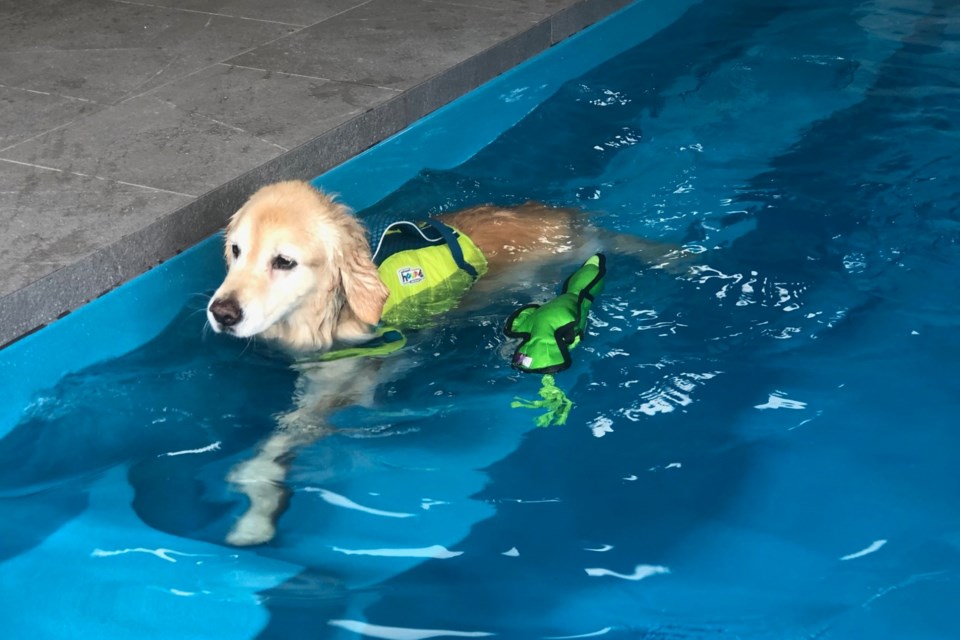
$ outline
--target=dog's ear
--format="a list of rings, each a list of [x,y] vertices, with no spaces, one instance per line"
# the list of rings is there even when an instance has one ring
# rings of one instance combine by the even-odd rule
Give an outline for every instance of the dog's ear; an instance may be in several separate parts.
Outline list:
[[[370,325],[375,325],[379,323],[384,305],[390,292],[380,279],[377,269],[372,260],[365,236],[361,228],[349,233],[350,240],[344,248],[343,263],[341,270],[341,277],[346,303],[360,321]]]

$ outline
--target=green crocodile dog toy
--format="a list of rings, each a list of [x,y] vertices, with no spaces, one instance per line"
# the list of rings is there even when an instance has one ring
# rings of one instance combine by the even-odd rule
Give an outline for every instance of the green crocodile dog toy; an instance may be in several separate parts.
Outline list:
[[[605,257],[601,254],[596,254],[589,259],[564,282],[561,292],[556,298],[542,305],[532,304],[524,306],[514,312],[506,321],[504,333],[507,337],[522,339],[512,358],[512,366],[520,371],[551,374],[567,369],[572,363],[570,352],[581,340],[586,326],[589,310],[594,300],[602,291],[605,274]]]
[[[505,336],[522,340],[512,357],[512,367],[524,372],[543,374],[539,400],[514,399],[510,406],[518,408],[547,409],[533,420],[538,427],[564,424],[573,405],[561,388],[557,386],[552,374],[566,369],[573,363],[569,352],[580,342],[585,330],[590,307],[602,290],[605,273],[605,256],[596,253],[565,281],[559,295],[543,305],[531,304],[520,308],[507,319],[504,330]]]

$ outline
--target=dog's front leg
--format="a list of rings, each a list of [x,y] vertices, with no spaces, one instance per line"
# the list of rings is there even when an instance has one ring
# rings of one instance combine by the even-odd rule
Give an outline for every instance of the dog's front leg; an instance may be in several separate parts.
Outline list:
[[[289,434],[276,433],[262,444],[256,456],[235,466],[229,474],[227,480],[240,492],[249,498],[249,508],[233,526],[226,539],[229,544],[240,546],[246,546],[264,543],[272,539],[275,534],[275,522],[286,503],[288,492],[283,483],[286,473],[286,468],[283,459],[289,455],[293,445]]]
[[[323,436],[326,430],[315,427],[307,430],[291,425],[297,419],[291,413],[280,422],[290,422],[289,426],[283,425],[261,444],[255,457],[238,464],[230,471],[227,480],[250,500],[248,509],[235,523],[225,541],[236,546],[249,546],[269,542],[275,536],[277,519],[286,507],[290,492],[284,483],[290,463],[296,449],[308,445]]]
[[[301,367],[295,397],[296,407],[279,417],[276,429],[259,447],[254,457],[235,466],[228,475],[228,481],[250,500],[248,509],[235,523],[225,540],[231,545],[248,546],[269,542],[275,536],[277,519],[286,508],[290,493],[285,481],[288,470],[297,451],[334,432],[327,421],[332,412],[345,406],[371,404],[382,363],[378,359],[362,358],[350,358]]]

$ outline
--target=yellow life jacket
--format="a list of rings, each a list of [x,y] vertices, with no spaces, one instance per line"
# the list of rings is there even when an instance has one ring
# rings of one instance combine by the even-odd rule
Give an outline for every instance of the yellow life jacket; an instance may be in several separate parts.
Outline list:
[[[484,255],[469,237],[455,229],[436,220],[427,220],[417,223],[406,221],[395,222],[385,229],[373,251],[374,262],[378,267],[380,278],[390,291],[382,315],[382,324],[402,329],[424,327],[436,316],[455,307],[477,279],[486,273],[488,266]]]

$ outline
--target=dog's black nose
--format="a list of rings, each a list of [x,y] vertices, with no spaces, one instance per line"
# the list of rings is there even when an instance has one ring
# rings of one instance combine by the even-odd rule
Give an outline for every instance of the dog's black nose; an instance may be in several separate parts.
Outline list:
[[[209,309],[215,320],[223,327],[231,327],[237,324],[242,319],[243,315],[242,310],[235,298],[228,297],[214,300],[210,305]]]

